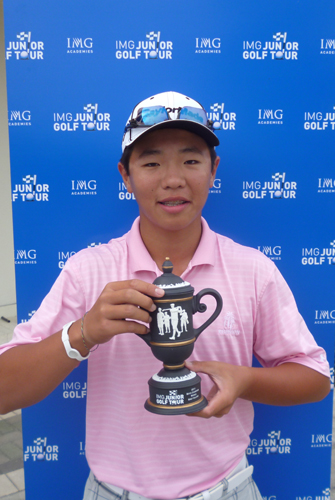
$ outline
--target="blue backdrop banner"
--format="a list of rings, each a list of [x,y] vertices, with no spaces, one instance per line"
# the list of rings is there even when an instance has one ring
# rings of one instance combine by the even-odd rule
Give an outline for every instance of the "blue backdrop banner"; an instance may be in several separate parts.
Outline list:
[[[103,243],[128,231],[137,213],[136,200],[126,190],[117,169],[124,126],[134,104],[151,95],[172,89],[201,101],[214,123],[221,144],[217,149],[222,162],[203,214],[214,230],[261,251],[277,264],[293,291],[300,311],[319,344],[325,348],[333,367],[335,312],[334,284],[335,272],[335,169],[335,94],[334,90],[335,46],[335,3],[331,0],[232,1],[177,0],[129,2],[76,0],[69,1],[4,0],[10,146],[18,311],[18,322],[28,322],[69,257],[82,248]],[[247,452],[264,500],[327,500],[330,495],[330,468],[332,437],[332,394],[319,404],[282,408],[256,405],[256,423]],[[86,363],[81,364],[44,402],[23,411],[24,458],[27,500],[80,500],[88,470],[85,454]]]

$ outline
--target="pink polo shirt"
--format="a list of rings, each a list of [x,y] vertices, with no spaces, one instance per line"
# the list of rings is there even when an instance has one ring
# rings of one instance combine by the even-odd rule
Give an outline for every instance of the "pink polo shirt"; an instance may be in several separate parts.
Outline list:
[[[222,418],[201,419],[184,416],[162,416],[149,413],[142,407],[148,396],[148,379],[163,367],[142,339],[133,334],[121,334],[91,354],[88,363],[87,425],[86,452],[89,465],[99,480],[124,488],[150,498],[169,499],[187,496],[210,487],[229,474],[241,459],[249,443],[249,435],[253,428],[253,407],[251,402],[238,399],[229,413]],[[301,363],[329,377],[329,368],[324,349],[317,346],[298,311],[292,293],[273,262],[256,250],[242,246],[223,236],[213,233],[203,219],[203,232],[199,246],[182,277],[193,285],[195,293],[208,286],[219,291],[223,300],[222,314],[198,337],[191,359],[221,361],[237,365],[251,366],[253,352],[264,366],[271,367],[287,361]],[[80,317],[91,308],[108,282],[136,278],[151,282],[161,273],[142,242],[137,218],[130,232],[101,246],[84,250],[71,257],[39,309],[28,323],[18,325],[11,343],[0,347],[0,353],[13,346],[23,343],[36,342],[61,329],[64,324]],[[216,302],[210,296],[203,299],[208,307],[206,313],[194,315],[194,327],[200,326],[213,311]],[[202,374],[202,391],[206,396],[212,385],[210,379]]]

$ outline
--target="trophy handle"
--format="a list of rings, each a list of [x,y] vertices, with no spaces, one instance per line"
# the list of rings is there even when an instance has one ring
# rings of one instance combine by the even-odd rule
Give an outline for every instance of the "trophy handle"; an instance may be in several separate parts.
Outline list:
[[[202,313],[206,311],[207,307],[206,305],[200,302],[201,298],[206,295],[210,295],[215,298],[217,303],[216,308],[212,315],[198,328],[194,330],[194,334],[196,339],[204,329],[208,327],[218,316],[221,312],[223,303],[222,302],[222,298],[220,294],[216,290],[208,288],[201,290],[198,294],[193,297],[192,310],[193,314],[197,312]]]

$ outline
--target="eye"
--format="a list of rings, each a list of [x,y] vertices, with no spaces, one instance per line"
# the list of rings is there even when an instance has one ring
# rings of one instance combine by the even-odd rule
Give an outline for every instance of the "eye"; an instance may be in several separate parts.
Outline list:
[[[194,165],[200,163],[198,160],[192,159],[190,160],[188,160],[184,162],[185,164]]]
[[[144,163],[143,167],[154,167],[159,166],[159,163],[154,162],[150,162],[145,164]]]

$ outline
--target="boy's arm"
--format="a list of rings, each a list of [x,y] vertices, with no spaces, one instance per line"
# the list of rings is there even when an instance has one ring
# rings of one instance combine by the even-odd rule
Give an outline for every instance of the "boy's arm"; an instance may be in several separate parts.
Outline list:
[[[272,405],[284,406],[301,404],[320,401],[327,396],[330,390],[330,382],[328,377],[306,366],[292,362],[284,363],[276,367],[266,368],[257,368],[232,365],[217,361],[201,362],[186,362],[189,369],[194,371],[208,374],[215,383],[208,396],[209,404],[205,409],[191,415],[206,418],[213,416],[221,417],[229,412],[237,398],[240,398],[255,402]]]
[[[0,357],[0,414],[4,414],[19,408],[23,408],[34,404],[40,401],[52,392],[71,372],[75,368],[79,365],[79,361],[71,359],[66,354],[61,338],[61,331],[39,342],[31,344],[21,345],[12,348],[3,353]],[[71,330],[72,326],[69,331],[69,337]]]
[[[79,365],[79,361],[69,358],[62,341],[62,330],[38,342],[16,346],[4,352],[0,357],[0,415],[17,409],[32,405],[42,400],[48,395]],[[150,323],[149,311],[156,307],[151,298],[164,296],[164,291],[151,284],[138,280],[128,281],[109,283],[105,288],[95,304],[85,317],[84,324],[84,332],[86,344],[90,349],[95,345],[107,342],[115,335],[123,333],[132,333],[143,334],[147,333],[147,328],[143,323]],[[88,352],[83,343],[81,328],[81,318],[72,324],[68,332],[71,347],[79,351],[82,356],[86,357]]]

